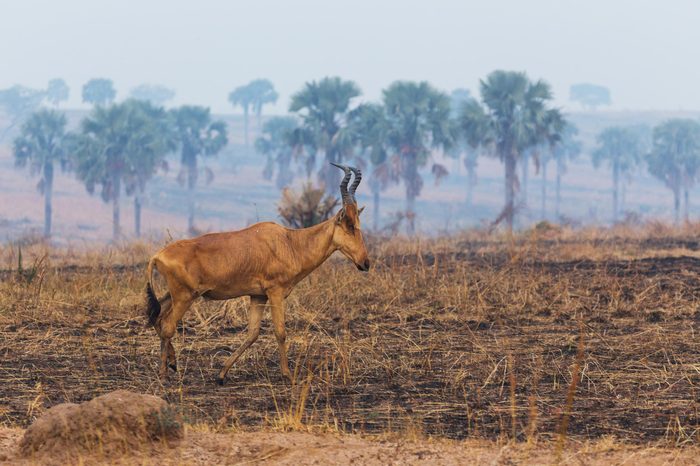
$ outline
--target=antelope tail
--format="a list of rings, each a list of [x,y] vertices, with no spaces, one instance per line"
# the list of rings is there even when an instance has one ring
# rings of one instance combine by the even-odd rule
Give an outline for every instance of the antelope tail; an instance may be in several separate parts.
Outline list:
[[[152,282],[153,284],[153,276],[155,257],[152,257],[149,262],[147,267],[146,304],[146,315],[148,319],[148,323],[152,326],[155,326],[161,311],[161,306],[153,289]]]

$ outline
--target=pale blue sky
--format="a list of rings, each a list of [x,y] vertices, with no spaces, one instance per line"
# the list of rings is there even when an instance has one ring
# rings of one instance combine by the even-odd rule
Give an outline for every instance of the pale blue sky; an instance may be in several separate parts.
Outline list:
[[[228,111],[227,94],[234,87],[260,76],[274,81],[282,97],[274,112],[285,112],[290,96],[307,81],[331,74],[358,81],[366,99],[377,99],[382,89],[395,79],[428,80],[444,91],[459,87],[478,88],[478,80],[496,68],[524,70],[533,78],[543,78],[552,84],[559,105],[567,105],[569,85],[578,82],[592,82],[610,86],[615,109],[700,110],[700,53],[700,1],[592,0],[581,1],[553,0],[416,1],[344,0],[169,1],[17,0],[0,5],[0,89],[16,83],[43,88],[51,77],[63,77],[72,88],[70,107],[80,105],[80,86],[91,77],[112,77],[122,99],[133,86],[145,82],[164,84],[178,91],[177,103],[198,103],[212,106],[215,111]]]

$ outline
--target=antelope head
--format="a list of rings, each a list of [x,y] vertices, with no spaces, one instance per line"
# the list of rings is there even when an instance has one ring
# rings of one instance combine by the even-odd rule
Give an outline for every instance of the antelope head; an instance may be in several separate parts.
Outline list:
[[[333,244],[339,251],[355,264],[358,269],[366,272],[371,268],[361,230],[360,215],[364,208],[358,208],[355,196],[355,192],[361,181],[361,172],[357,168],[331,163],[344,171],[344,177],[340,184],[340,189],[342,200],[342,207],[335,217],[335,227],[333,235]],[[348,190],[348,186],[350,179],[354,173],[353,183]]]

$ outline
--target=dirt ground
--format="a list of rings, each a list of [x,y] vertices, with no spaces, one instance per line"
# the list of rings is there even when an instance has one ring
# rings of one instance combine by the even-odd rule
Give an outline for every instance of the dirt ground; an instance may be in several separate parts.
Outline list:
[[[545,463],[560,433],[580,447],[609,438],[626,446],[624,454],[679,456],[684,462],[700,441],[700,341],[697,336],[700,319],[700,259],[694,234],[681,237],[607,237],[579,235],[522,237],[515,243],[472,237],[420,242],[375,241],[371,247],[376,267],[367,276],[359,273],[343,260],[332,260],[300,285],[288,300],[287,326],[295,385],[286,384],[279,371],[276,347],[267,316],[259,340],[230,372],[225,387],[213,382],[223,360],[245,337],[247,301],[199,302],[189,311],[175,341],[179,367],[164,384],[157,377],[159,343],[153,330],[145,327],[143,312],[144,259],[157,248],[151,245],[93,251],[26,250],[24,276],[12,268],[18,257],[9,247],[0,251],[5,268],[0,274],[0,423],[13,429],[24,428],[49,407],[62,402],[80,402],[119,388],[163,397],[181,413],[192,428],[188,443],[171,455],[218,450],[216,439],[256,439],[286,448],[279,458],[291,461],[314,444],[322,456],[346,442],[357,444],[362,463],[396,450],[396,443],[376,443],[373,436],[392,435],[418,439],[415,452],[427,445],[459,455],[542,455]],[[240,461],[255,460],[264,453],[241,451]],[[547,448],[527,452],[525,445],[539,442]],[[332,432],[317,436],[287,431]],[[407,456],[399,462],[419,462],[418,456]],[[301,438],[298,452],[287,444]],[[613,462],[626,458],[615,449]],[[604,461],[606,453],[597,453],[593,461]],[[581,448],[574,446],[570,453],[575,459]],[[37,265],[32,279],[26,269]]]
[[[342,434],[294,432],[219,433],[205,432],[189,432],[180,445],[173,447],[159,445],[121,455],[104,456],[97,453],[75,457],[65,457],[60,454],[26,458],[18,457],[15,449],[23,430],[0,428],[0,464],[62,464],[66,461],[88,464],[182,464],[195,465],[228,464],[232,465],[251,464],[307,465],[336,464],[390,465],[411,464],[457,465],[562,464],[610,465],[614,464],[657,465],[661,464],[694,465],[700,456],[698,448],[673,449],[657,447],[626,445],[607,440],[591,443],[569,445],[560,451],[553,444],[536,444],[500,443],[484,441],[453,441],[434,439],[407,439],[394,436],[384,438]]]

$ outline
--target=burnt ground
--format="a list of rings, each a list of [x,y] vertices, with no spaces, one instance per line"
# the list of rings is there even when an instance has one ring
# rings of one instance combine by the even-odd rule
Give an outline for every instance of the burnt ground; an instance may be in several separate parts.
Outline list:
[[[244,339],[245,315],[242,304],[203,303],[190,311],[175,342],[180,369],[162,384],[157,377],[159,343],[154,331],[147,327],[138,302],[143,278],[142,266],[46,268],[44,289],[36,294],[36,284],[13,283],[13,297],[0,312],[0,423],[24,427],[46,408],[65,401],[80,402],[118,388],[159,395],[179,408],[190,422],[250,429],[273,426],[286,427],[297,421],[336,427],[347,432],[413,431],[456,439],[542,436],[553,437],[569,412],[568,435],[588,439],[611,435],[629,442],[663,441],[698,444],[700,370],[699,305],[700,258],[670,257],[623,260],[554,261],[534,254],[514,261],[505,253],[457,252],[383,257],[368,278],[350,272],[347,263],[331,262],[291,296],[287,315],[291,366],[297,368],[297,384],[290,388],[281,377],[268,316],[264,321],[260,339],[231,371],[224,387],[213,382],[223,360]],[[52,298],[51,289],[61,288],[123,287],[126,297],[111,300]],[[14,278],[8,271],[2,278],[8,287]],[[574,395],[570,405],[565,401],[569,392]]]

